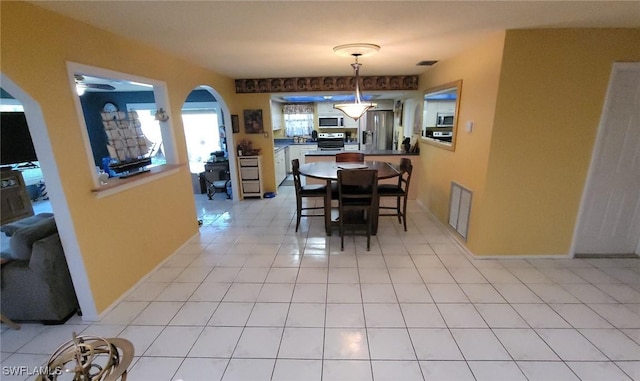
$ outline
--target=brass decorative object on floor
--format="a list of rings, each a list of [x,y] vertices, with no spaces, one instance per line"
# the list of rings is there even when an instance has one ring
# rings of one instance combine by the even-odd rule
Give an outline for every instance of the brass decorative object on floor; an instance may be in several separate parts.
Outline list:
[[[69,379],[75,381],[107,381],[126,380],[127,370],[133,359],[134,349],[132,342],[122,338],[104,338],[96,336],[77,336],[74,332],[73,339],[61,345],[51,356],[45,368],[46,374],[39,375],[36,381],[53,381]]]

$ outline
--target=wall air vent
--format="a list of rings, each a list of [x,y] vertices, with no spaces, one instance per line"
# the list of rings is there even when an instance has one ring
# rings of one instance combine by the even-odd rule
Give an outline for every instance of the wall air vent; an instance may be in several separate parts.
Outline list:
[[[420,66],[431,66],[437,63],[439,61],[435,60],[424,60],[419,62],[415,65]]]
[[[472,196],[472,192],[469,190],[452,181],[451,186],[449,216],[449,225],[455,229],[466,241],[468,230]]]

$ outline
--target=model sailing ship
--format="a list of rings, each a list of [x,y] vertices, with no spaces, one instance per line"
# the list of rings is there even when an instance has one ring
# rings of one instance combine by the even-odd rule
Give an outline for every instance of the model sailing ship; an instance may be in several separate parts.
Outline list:
[[[108,139],[107,149],[111,158],[110,169],[119,174],[121,178],[135,175],[150,171],[144,168],[152,163],[149,154],[148,140],[143,134],[137,112],[133,111],[125,112],[117,111],[115,112],[101,112],[104,129]]]

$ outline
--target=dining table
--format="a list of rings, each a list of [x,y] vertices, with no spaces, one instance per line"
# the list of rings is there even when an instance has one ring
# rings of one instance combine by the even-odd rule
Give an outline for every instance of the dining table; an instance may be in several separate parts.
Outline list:
[[[324,199],[324,217],[326,234],[330,237],[333,227],[337,226],[336,222],[332,217],[332,191],[331,182],[337,182],[338,175],[338,171],[344,169],[373,169],[377,170],[378,180],[388,179],[400,176],[402,173],[398,164],[382,161],[365,161],[360,163],[350,162],[321,161],[303,164],[300,167],[300,173],[307,177],[326,181],[326,193]],[[372,216],[372,234],[376,236],[378,225],[378,211],[379,199],[375,199],[375,203],[374,212]]]

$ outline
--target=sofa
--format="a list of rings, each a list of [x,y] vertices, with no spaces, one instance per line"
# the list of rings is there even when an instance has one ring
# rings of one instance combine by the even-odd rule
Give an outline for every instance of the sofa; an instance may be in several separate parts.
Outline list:
[[[9,250],[2,252],[3,262],[0,275],[0,307],[2,315],[14,321],[22,322],[29,321],[37,321],[47,324],[63,324],[75,313],[79,311],[78,303],[53,214],[49,213],[42,213],[0,227],[0,231],[9,237]]]

